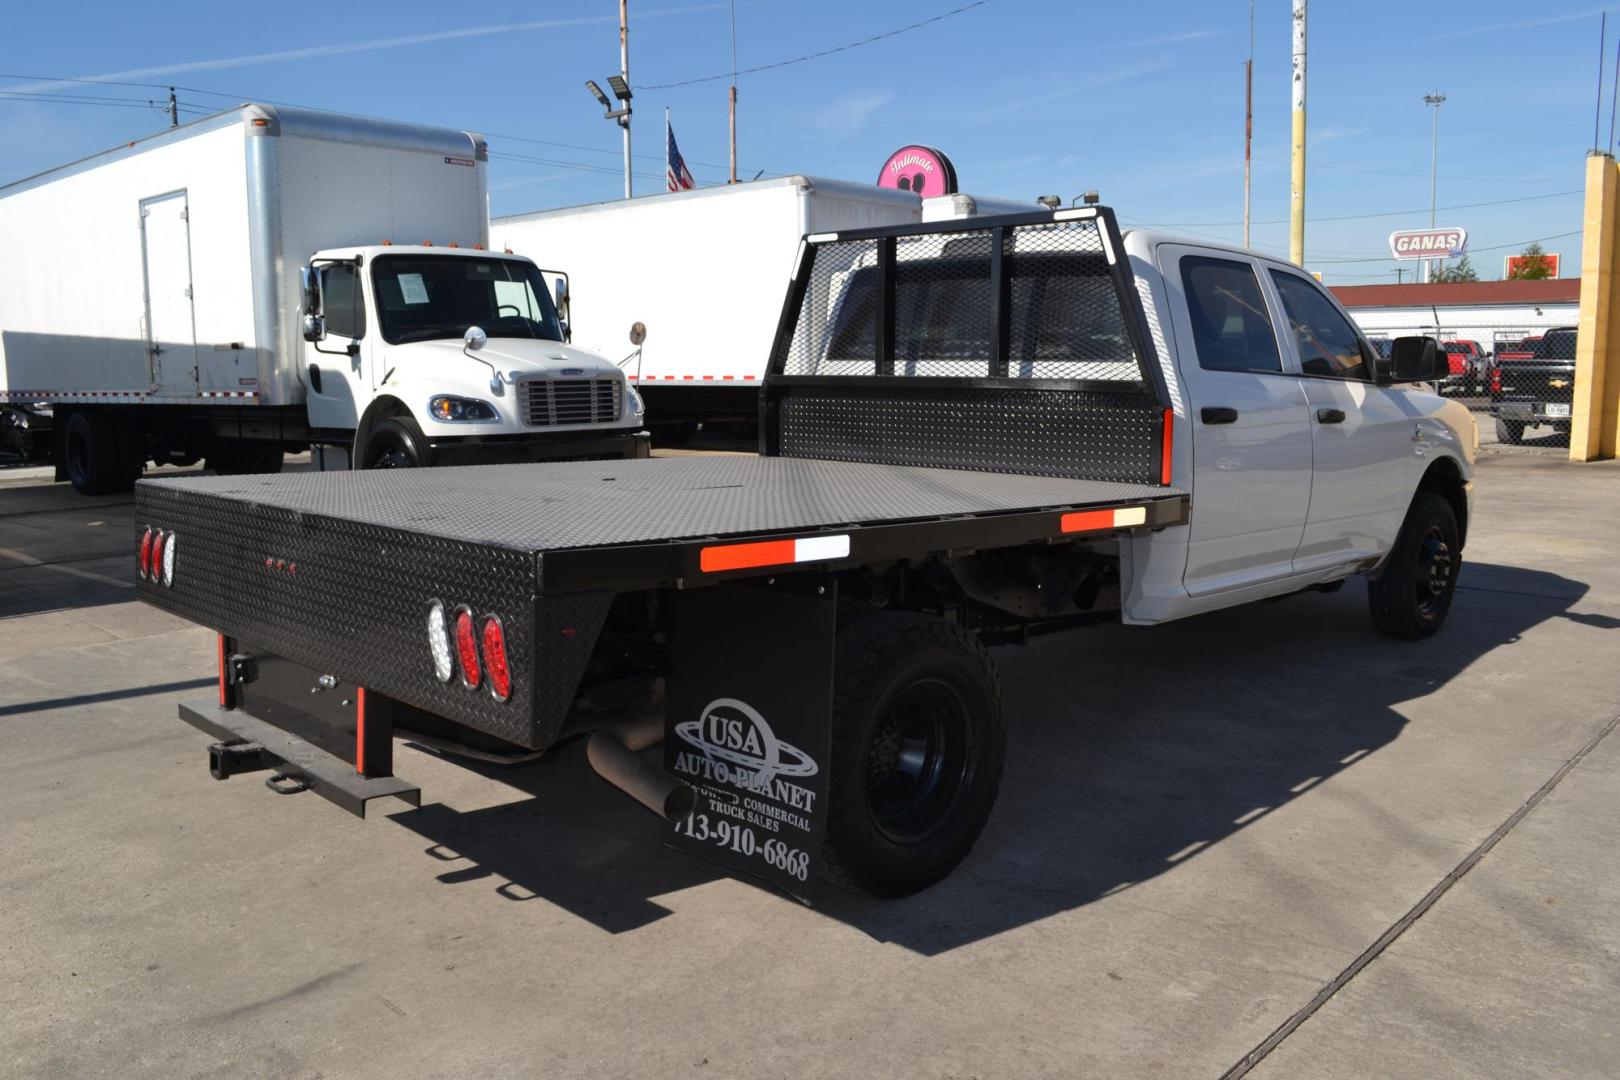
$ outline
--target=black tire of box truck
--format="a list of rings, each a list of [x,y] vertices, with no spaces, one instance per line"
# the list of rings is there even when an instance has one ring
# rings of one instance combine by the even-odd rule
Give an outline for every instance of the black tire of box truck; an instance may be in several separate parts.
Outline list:
[[[359,467],[367,469],[424,467],[430,464],[430,448],[418,425],[408,416],[380,418],[373,426],[360,457]]]
[[[76,411],[68,417],[63,433],[63,467],[75,490],[81,495],[102,495],[128,489],[125,479],[128,470],[121,460],[117,430],[111,418],[97,411]]]
[[[243,442],[217,445],[209,450],[204,467],[222,476],[279,473],[283,467],[284,453],[280,445]]]
[[[1509,421],[1498,418],[1495,421],[1496,434],[1498,442],[1511,445],[1521,445],[1524,437],[1524,423]]]
[[[840,631],[837,644],[827,833],[821,874],[835,885],[884,897],[908,896],[942,879],[968,854],[988,819],[998,790],[1005,756],[1006,731],[997,676],[981,643],[959,627],[939,617],[896,611],[861,618]]]
[[[1429,637],[1443,626],[1452,602],[1461,561],[1460,531],[1452,505],[1442,495],[1420,491],[1415,497],[1381,574],[1369,583],[1369,601],[1374,625],[1385,635],[1407,641]]]

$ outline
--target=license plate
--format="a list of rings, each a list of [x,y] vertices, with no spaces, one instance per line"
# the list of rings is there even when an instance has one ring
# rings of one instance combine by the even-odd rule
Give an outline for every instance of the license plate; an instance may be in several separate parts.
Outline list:
[[[1571,405],[1567,403],[1551,403],[1544,406],[1544,414],[1549,417],[1571,417]]]

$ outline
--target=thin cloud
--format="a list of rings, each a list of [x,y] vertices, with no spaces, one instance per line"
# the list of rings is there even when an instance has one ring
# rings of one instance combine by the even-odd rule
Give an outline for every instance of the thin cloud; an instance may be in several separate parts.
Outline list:
[[[1119,47],[1151,47],[1162,46],[1197,40],[1202,40],[1220,36],[1221,32],[1211,29],[1188,31],[1156,37],[1117,43]]]
[[[854,132],[865,126],[871,115],[895,100],[895,93],[885,90],[854,91],[843,95],[816,112],[813,119],[816,126],[828,131],[845,134]]]
[[[615,22],[612,16],[591,16],[468,27],[363,41],[333,44],[176,63],[79,77],[91,81],[117,81],[167,76],[391,49],[441,42],[541,30]],[[700,13],[727,9],[725,2],[651,11],[637,11],[637,19]],[[41,81],[8,88],[12,91],[34,93],[83,84],[52,81]]]
[[[1599,8],[1572,14],[1567,14],[1517,22],[1485,25],[1451,31],[1450,36],[1469,36],[1488,33],[1536,28],[1546,26],[1560,24],[1598,17],[1607,10]]]
[[[1173,66],[1169,60],[1146,61],[1089,77],[1042,94],[1027,96],[1010,95],[1013,99],[1009,103],[973,113],[969,118],[975,120],[987,120],[1072,98],[1111,85],[1132,80]]]

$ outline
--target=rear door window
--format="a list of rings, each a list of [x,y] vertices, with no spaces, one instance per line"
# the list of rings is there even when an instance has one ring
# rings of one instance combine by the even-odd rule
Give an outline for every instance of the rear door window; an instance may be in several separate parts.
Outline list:
[[[1189,255],[1181,260],[1181,271],[1199,364],[1205,370],[1280,373],[1283,369],[1275,334],[1253,267],[1240,261]]]

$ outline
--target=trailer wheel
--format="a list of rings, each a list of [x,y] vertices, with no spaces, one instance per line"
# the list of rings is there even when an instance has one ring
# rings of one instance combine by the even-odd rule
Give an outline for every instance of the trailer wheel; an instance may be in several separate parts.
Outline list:
[[[422,467],[429,465],[428,443],[417,425],[408,417],[388,417],[375,421],[361,459],[361,467],[367,469]]]
[[[123,474],[115,429],[108,417],[96,412],[75,412],[68,419],[64,432],[64,464],[70,481],[77,492],[83,495],[101,495],[117,491]]]
[[[828,824],[822,875],[836,885],[887,897],[910,895],[942,879],[967,855],[988,819],[998,789],[1004,761],[1006,732],[996,674],[981,644],[961,628],[941,618],[913,613],[883,613],[859,620],[840,633],[837,645]]]
[[[1455,513],[1446,498],[1434,493],[1421,491],[1415,497],[1381,575],[1369,583],[1369,601],[1374,625],[1387,636],[1414,641],[1431,635],[1442,627],[1452,602],[1461,561],[1461,541]]]

